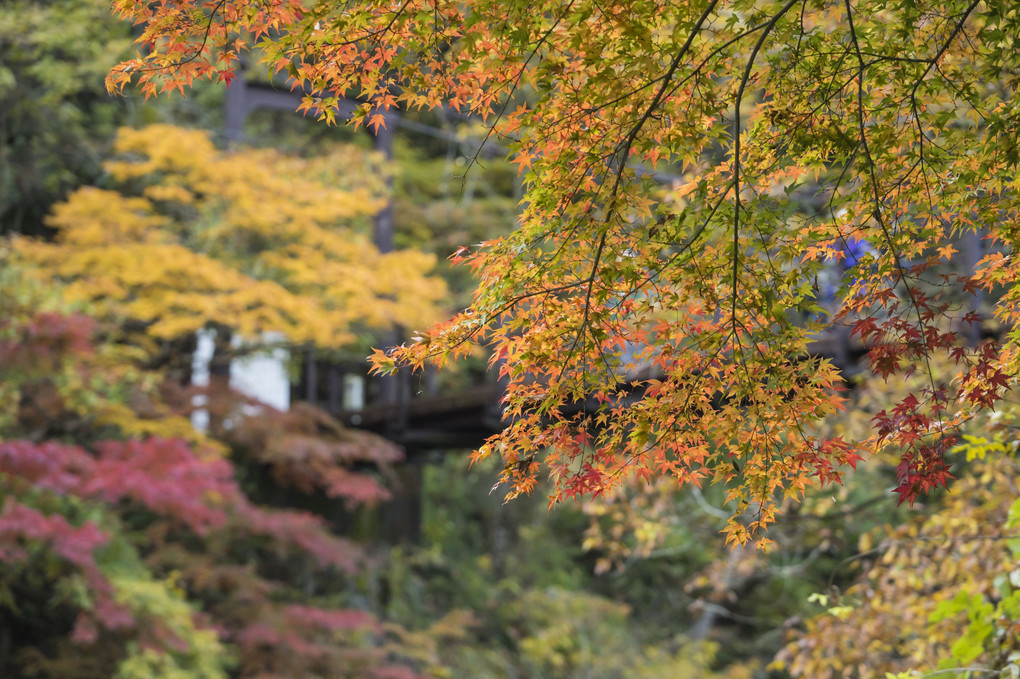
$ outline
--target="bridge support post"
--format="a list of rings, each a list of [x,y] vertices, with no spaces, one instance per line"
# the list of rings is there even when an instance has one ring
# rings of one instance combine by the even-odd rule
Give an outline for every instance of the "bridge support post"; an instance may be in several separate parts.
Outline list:
[[[404,462],[394,468],[395,481],[392,499],[380,507],[381,539],[390,544],[420,544],[422,540],[423,472],[423,465],[412,462]]]

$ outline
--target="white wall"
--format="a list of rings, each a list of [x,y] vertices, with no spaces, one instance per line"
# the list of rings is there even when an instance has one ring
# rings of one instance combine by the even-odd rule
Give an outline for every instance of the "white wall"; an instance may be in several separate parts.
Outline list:
[[[260,344],[270,348],[251,352],[230,362],[229,383],[231,388],[251,398],[282,411],[288,410],[290,403],[290,382],[286,370],[289,354],[281,345],[285,337],[280,333],[263,333]],[[209,366],[214,354],[216,329],[202,329],[196,332],[196,347],[192,360],[191,382],[194,386],[208,387],[210,378]],[[207,405],[207,395],[202,394],[193,396],[192,404],[195,408],[191,415],[192,424],[197,431],[207,432],[209,424],[209,413],[203,406]],[[241,337],[234,335],[231,344],[236,349],[244,348],[244,343]]]

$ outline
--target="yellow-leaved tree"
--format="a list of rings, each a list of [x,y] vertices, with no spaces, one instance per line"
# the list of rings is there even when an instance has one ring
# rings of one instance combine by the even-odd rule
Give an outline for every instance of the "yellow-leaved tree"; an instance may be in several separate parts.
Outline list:
[[[301,158],[270,150],[244,149],[228,152],[217,150],[207,133],[156,124],[140,130],[121,129],[115,143],[115,159],[105,164],[110,186],[81,188],[56,207],[47,224],[57,230],[55,241],[20,240],[15,250],[38,267],[40,277],[61,279],[71,300],[86,302],[101,315],[126,321],[158,340],[175,339],[215,322],[249,339],[270,331],[283,333],[289,342],[314,344],[325,349],[367,345],[373,333],[400,324],[419,328],[438,319],[447,290],[443,280],[429,274],[436,261],[432,255],[410,250],[380,253],[371,241],[371,217],[384,206],[384,168],[379,157],[352,146],[339,146],[315,158]]]
[[[84,679],[167,677],[214,679],[279,676],[362,677],[412,676],[437,662],[434,637],[378,622],[366,603],[351,603],[342,593],[362,565],[365,553],[354,541],[333,534],[324,516],[305,509],[270,507],[265,496],[293,493],[308,504],[342,502],[349,512],[389,496],[375,471],[400,459],[399,449],[375,436],[346,429],[307,403],[283,413],[255,407],[210,378],[203,400],[180,386],[196,331],[208,328],[247,340],[257,349],[268,331],[282,334],[286,342],[363,355],[372,338],[396,325],[434,322],[447,291],[441,278],[429,274],[436,258],[419,252],[380,253],[371,241],[372,218],[384,204],[384,169],[378,156],[341,145],[310,159],[253,149],[219,151],[205,133],[164,126],[120,131],[101,186],[81,188],[55,207],[47,222],[55,232],[49,241],[23,238],[0,242],[0,676],[43,676]],[[209,414],[204,433],[191,428],[196,405]]]

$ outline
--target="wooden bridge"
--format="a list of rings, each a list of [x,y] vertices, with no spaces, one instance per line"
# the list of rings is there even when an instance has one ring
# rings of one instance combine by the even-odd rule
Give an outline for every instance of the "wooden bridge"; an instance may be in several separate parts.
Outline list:
[[[392,397],[384,400],[378,396],[357,409],[344,408],[339,386],[345,374],[340,366],[316,363],[314,368],[308,369],[314,358],[308,356],[303,378],[294,388],[294,399],[312,403],[327,410],[347,426],[377,434],[403,447],[410,461],[434,456],[444,451],[474,449],[479,447],[486,439],[502,430],[506,424],[501,403],[503,388],[498,382],[488,381],[470,386],[453,393],[438,393],[434,391],[412,388],[413,376],[403,372],[389,378],[396,383],[389,390],[376,389]],[[863,345],[849,337],[849,332],[839,330],[826,333],[811,345],[811,355],[830,359],[845,375],[852,375],[860,371],[859,363],[865,352]],[[364,367],[348,366],[359,377],[364,374]]]

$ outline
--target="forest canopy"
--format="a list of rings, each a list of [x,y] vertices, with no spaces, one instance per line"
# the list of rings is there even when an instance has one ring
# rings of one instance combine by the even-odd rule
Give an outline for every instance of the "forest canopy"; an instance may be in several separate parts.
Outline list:
[[[957,429],[976,412],[993,407],[1016,379],[1018,264],[1012,255],[1017,227],[1017,40],[1020,12],[1006,0],[737,0],[593,2],[381,2],[197,0],[175,4],[117,0],[116,12],[141,26],[141,52],[108,75],[111,90],[137,85],[146,94],[183,90],[202,77],[229,82],[249,49],[305,96],[301,108],[334,123],[342,100],[356,101],[350,124],[379,127],[386,109],[443,109],[485,121],[491,137],[508,147],[526,185],[518,225],[511,235],[466,247],[455,256],[474,270],[478,285],[472,306],[443,323],[420,330],[411,344],[372,357],[379,371],[448,360],[481,343],[492,349],[492,364],[509,383],[504,405],[512,424],[475,454],[502,456],[510,496],[529,490],[543,468],[555,481],[554,499],[605,493],[627,477],[673,477],[679,484],[725,483],[733,512],[727,538],[744,543],[773,521],[776,501],[837,480],[867,452],[887,446],[900,454],[896,492],[906,502],[950,479],[948,452]],[[842,326],[865,345],[875,374],[926,373],[924,384],[876,416],[870,434],[852,440],[815,424],[843,407],[843,378],[831,362],[810,351],[821,332]],[[985,251],[975,263],[954,255],[968,234],[982,237]],[[820,282],[835,263],[849,271],[829,291]],[[998,333],[1001,343],[965,340]],[[985,307],[972,308],[976,292],[985,293]]]

